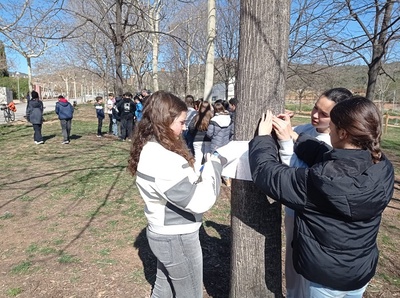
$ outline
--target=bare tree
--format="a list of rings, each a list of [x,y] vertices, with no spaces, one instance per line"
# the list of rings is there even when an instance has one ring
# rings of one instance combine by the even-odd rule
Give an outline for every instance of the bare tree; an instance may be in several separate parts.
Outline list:
[[[229,84],[233,82],[237,75],[238,48],[239,40],[240,0],[233,0],[231,1],[224,1],[217,6],[217,33],[215,45],[216,58],[215,65],[216,77],[224,82],[225,88],[225,98],[228,99],[228,90]]]
[[[109,0],[104,1],[100,0],[89,0],[85,1],[71,1],[70,6],[65,11],[80,19],[83,22],[89,22],[100,31],[109,39],[114,51],[116,82],[116,92],[122,95],[124,82],[122,61],[123,57],[123,46],[127,39],[136,34],[149,30],[140,26],[143,17],[149,15],[149,8],[139,1]]]
[[[28,81],[29,89],[32,90],[32,58],[36,58],[42,56],[48,49],[57,45],[56,39],[60,36],[60,31],[59,26],[55,26],[59,21],[58,17],[64,1],[54,1],[44,8],[39,5],[26,7],[26,1],[24,4],[24,14],[18,16],[18,21],[4,28],[0,33],[6,37],[5,45],[21,54],[26,59],[28,68]]]
[[[334,15],[324,14],[325,18],[331,19],[331,26],[325,29],[326,40],[336,44],[342,54],[359,58],[368,66],[368,80],[366,93],[366,97],[371,100],[374,99],[377,80],[380,73],[384,71],[382,62],[386,54],[391,43],[398,42],[400,35],[400,1],[392,0],[357,1],[353,0],[333,1],[337,10]]]
[[[204,88],[204,101],[211,101],[211,97],[212,89],[214,81],[214,58],[216,29],[216,9],[215,0],[208,0],[208,8],[207,37],[206,63],[205,79]]]
[[[241,0],[240,27],[239,69],[236,90],[237,97],[240,103],[237,110],[235,136],[237,140],[250,140],[253,136],[258,120],[265,109],[270,109],[275,113],[281,112],[284,107],[285,83],[287,68],[287,57],[289,26],[290,0],[281,1],[277,0],[266,1],[260,0]],[[282,297],[281,266],[281,209],[280,204],[269,200],[258,190],[252,182],[240,180],[234,180],[232,184],[232,251],[231,265],[232,269],[230,297]]]

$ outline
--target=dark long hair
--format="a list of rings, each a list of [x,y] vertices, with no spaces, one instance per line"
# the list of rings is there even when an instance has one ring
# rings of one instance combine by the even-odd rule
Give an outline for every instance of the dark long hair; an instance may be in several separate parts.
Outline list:
[[[322,97],[323,96],[336,103],[338,103],[353,96],[352,92],[345,88],[339,87],[337,88],[333,88],[326,91],[322,93],[320,97]]]
[[[381,158],[382,154],[380,147],[380,143],[382,131],[382,122],[380,112],[373,102],[361,96],[354,96],[349,99],[336,104],[333,108],[330,114],[331,120],[335,125],[337,129],[344,129],[347,133],[351,144],[359,148],[370,151],[374,163],[378,163]]]
[[[141,121],[136,125],[133,136],[132,143],[128,165],[128,170],[135,176],[141,152],[145,144],[150,140],[154,140],[160,144],[165,148],[180,155],[186,159],[192,167],[194,163],[194,158],[189,151],[186,144],[181,137],[177,138],[170,126],[177,117],[183,112],[187,111],[187,106],[181,99],[171,93],[164,91],[157,91],[148,98],[144,107]]]
[[[198,112],[195,117],[193,121],[195,121],[195,128],[199,131],[207,131],[208,126],[211,118],[212,118],[213,114],[212,110],[211,109],[211,104],[207,101],[203,101],[200,106]]]

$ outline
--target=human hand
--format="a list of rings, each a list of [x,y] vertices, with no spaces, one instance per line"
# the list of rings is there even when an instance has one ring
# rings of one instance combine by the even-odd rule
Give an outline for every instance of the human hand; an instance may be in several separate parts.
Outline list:
[[[276,133],[278,139],[283,141],[291,139],[291,138],[295,140],[297,139],[297,133],[293,131],[290,119],[292,115],[288,113],[283,113],[285,114],[280,114],[275,117],[273,117],[273,127]]]
[[[272,118],[273,116],[271,111],[269,110],[267,110],[267,112],[262,114],[262,116],[259,123],[258,130],[258,135],[261,136],[270,135],[272,130]]]

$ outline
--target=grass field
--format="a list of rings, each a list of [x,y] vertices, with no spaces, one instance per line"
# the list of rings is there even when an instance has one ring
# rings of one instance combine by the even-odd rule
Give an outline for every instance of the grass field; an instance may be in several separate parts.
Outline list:
[[[146,220],[143,213],[143,203],[134,183],[134,178],[126,170],[131,142],[120,142],[110,135],[97,139],[95,111],[91,105],[79,105],[76,111],[72,126],[72,139],[70,145],[62,145],[61,128],[55,114],[46,114],[43,129],[45,145],[34,145],[33,140],[33,128],[26,122],[0,126],[0,151],[2,155],[0,179],[0,223],[1,241],[0,252],[1,264],[0,297],[149,297],[155,273],[155,260],[149,249],[145,236]],[[228,297],[230,267],[230,189],[224,186],[217,203],[204,217],[204,225],[200,232],[204,256],[204,297]],[[385,213],[379,237],[381,255],[377,274],[368,287],[366,297],[400,297],[400,265],[397,249],[400,237],[400,206],[398,193],[399,183],[397,178],[395,196]],[[400,130],[390,126],[382,144],[398,170],[400,160]],[[307,122],[308,118],[297,118],[297,122]]]

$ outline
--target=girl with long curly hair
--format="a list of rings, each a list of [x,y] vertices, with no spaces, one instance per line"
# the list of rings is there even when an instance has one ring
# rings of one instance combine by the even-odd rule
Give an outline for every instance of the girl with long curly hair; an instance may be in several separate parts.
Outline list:
[[[163,91],[157,91],[148,98],[144,106],[142,118],[135,128],[128,168],[132,174],[136,176],[136,184],[146,205],[145,212],[148,221],[147,234],[149,245],[157,260],[157,276],[151,297],[203,297],[203,269],[202,252],[199,239],[199,229],[202,223],[202,214],[211,208],[215,202],[220,190],[222,166],[218,157],[208,154],[202,173],[198,176],[193,169],[194,159],[181,135],[185,127],[185,121],[187,113],[187,106],[182,100],[170,93]]]

